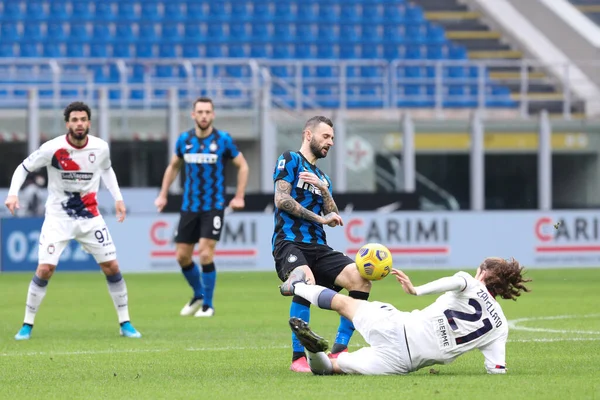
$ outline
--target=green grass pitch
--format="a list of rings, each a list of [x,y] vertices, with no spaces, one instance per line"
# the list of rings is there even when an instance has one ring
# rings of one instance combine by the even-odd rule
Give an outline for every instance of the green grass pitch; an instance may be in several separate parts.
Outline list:
[[[504,376],[487,375],[483,366],[483,356],[475,350],[449,365],[427,368],[407,376],[368,377],[364,376],[321,377],[289,371],[291,353],[288,320],[290,299],[279,295],[275,273],[222,273],[218,274],[215,300],[216,316],[208,319],[179,317],[178,313],[191,292],[181,274],[126,274],[132,323],[144,334],[140,340],[119,337],[115,312],[101,273],[64,273],[59,270],[51,281],[30,341],[18,342],[12,339],[22,322],[26,292],[32,274],[0,274],[0,398],[87,399],[344,399],[439,398],[466,399],[497,398],[520,399],[600,399],[600,314],[598,310],[600,269],[530,270],[532,293],[524,294],[517,302],[501,301],[507,318],[516,325],[511,329],[507,351],[508,374]],[[436,296],[415,297],[406,295],[392,277],[374,283],[371,299],[390,302],[403,311],[421,308],[432,302]],[[312,307],[312,328],[333,342],[339,320],[338,314]],[[455,271],[407,271],[416,286]],[[357,332],[351,342],[351,350],[366,344]]]

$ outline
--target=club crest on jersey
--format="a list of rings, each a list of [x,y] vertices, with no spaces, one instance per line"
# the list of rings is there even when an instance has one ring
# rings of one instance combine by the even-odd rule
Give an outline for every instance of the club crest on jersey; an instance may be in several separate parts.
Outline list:
[[[209,149],[211,152],[215,152],[218,148],[218,145],[214,141],[209,145]]]
[[[88,159],[90,163],[94,163],[96,160],[96,156],[93,152],[88,155]]]
[[[277,168],[279,170],[283,170],[285,167],[285,163],[286,163],[285,159],[282,159],[278,161]]]
[[[55,251],[55,246],[53,244],[49,244],[47,248],[47,253],[49,254],[53,254]]]
[[[288,262],[290,263],[294,263],[298,259],[296,255],[292,254],[290,254],[287,259]]]

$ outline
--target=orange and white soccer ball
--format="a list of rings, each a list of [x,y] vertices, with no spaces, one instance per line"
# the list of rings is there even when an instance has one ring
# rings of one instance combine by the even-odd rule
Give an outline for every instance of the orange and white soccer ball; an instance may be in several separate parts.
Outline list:
[[[378,243],[368,243],[359,249],[355,257],[355,262],[360,275],[367,280],[380,280],[387,276],[391,272],[393,263],[391,252],[386,246]]]

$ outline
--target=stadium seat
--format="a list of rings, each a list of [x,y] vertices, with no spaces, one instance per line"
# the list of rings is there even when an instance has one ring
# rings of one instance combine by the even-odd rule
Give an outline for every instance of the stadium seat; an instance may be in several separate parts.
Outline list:
[[[154,52],[153,45],[149,43],[145,42],[138,42],[136,45],[136,57],[139,58],[150,58],[154,56]]]
[[[113,37],[110,31],[108,24],[94,24],[93,27],[93,40],[96,41],[103,41],[105,42],[110,41],[114,38]],[[120,40],[117,35],[116,40]]]
[[[192,58],[192,59],[201,57],[200,56],[200,52],[198,44],[191,43],[187,43],[182,45],[182,57],[187,58]]]
[[[141,22],[138,26],[138,30],[137,39],[138,41],[153,42],[158,42],[158,37],[155,22],[151,21]]]
[[[67,12],[67,3],[64,1],[58,0],[54,0],[49,3],[49,20],[57,22],[58,21],[67,21],[70,17]]]
[[[32,21],[43,21],[47,19],[47,16],[42,2],[34,0],[30,0],[25,2],[26,12],[23,16],[25,20]]]
[[[231,11],[230,15],[232,21],[241,22],[245,22],[251,20],[249,8],[247,2],[242,1],[240,2],[235,2],[231,4]]]
[[[62,54],[61,49],[59,44],[55,43],[45,43],[43,46],[43,50],[42,55],[43,57],[56,58],[62,57]]]
[[[316,16],[315,3],[308,1],[302,1],[297,4],[296,17],[296,21],[311,22],[316,21]]]
[[[203,36],[201,32],[200,24],[197,22],[187,22],[184,27],[185,34],[184,35],[186,41],[191,42],[198,42],[202,40]]]
[[[252,26],[252,40],[259,41],[267,41],[270,37],[269,27],[267,24],[260,22],[254,22]]]
[[[320,3],[318,8],[319,10],[318,14],[318,18],[320,23],[331,24],[337,23],[339,18],[338,9],[339,11],[339,5],[335,4],[323,2]]]
[[[252,43],[250,47],[250,57],[255,58],[268,58],[268,48],[266,44],[260,43]]]
[[[23,39],[33,41],[40,41],[42,38],[41,26],[39,22],[34,21],[30,21],[24,24],[23,35]]]
[[[179,24],[176,22],[167,22],[161,24],[161,40],[166,43],[178,43],[183,39],[179,30]],[[194,34],[200,35],[199,27],[196,23],[194,26],[190,26],[191,31],[189,33]],[[186,35],[188,35],[188,28],[186,24]],[[193,39],[194,37],[193,35],[189,38]]]
[[[288,22],[294,19],[295,17],[292,12],[291,5],[289,1],[279,1],[275,3],[274,12],[274,20],[280,22]]]
[[[185,19],[182,7],[183,5],[182,3],[175,0],[171,1],[167,1],[162,3],[164,8],[164,16],[162,17],[162,21],[181,21]]]
[[[71,42],[66,44],[66,56],[70,58],[80,58],[85,56],[85,50],[83,44]]]
[[[227,15],[225,7],[225,2],[221,1],[211,1],[209,4],[209,16],[210,20],[218,21],[221,20],[226,19]]]
[[[17,24],[12,22],[5,21],[1,23],[0,32],[0,39],[4,42],[17,41],[20,37]]]
[[[121,42],[123,41],[132,42],[134,41],[133,26],[131,22],[127,21],[122,21],[116,24],[115,33],[115,40]],[[100,40],[105,40],[109,37],[102,29]],[[95,36],[97,31],[95,26]]]
[[[15,56],[13,48],[13,44],[11,44],[4,42],[0,42],[0,57],[13,57]]]
[[[158,1],[144,1],[140,3],[141,7],[141,12],[140,16],[142,21],[157,21],[161,19],[159,14],[158,7]],[[170,2],[167,1],[162,3],[164,4]]]
[[[163,43],[159,45],[158,52],[159,52],[158,56],[161,58],[173,58],[177,57],[177,47],[170,43]]]
[[[131,56],[131,51],[130,44],[126,43],[117,43],[113,45],[113,57],[118,58],[130,58]]]
[[[77,22],[75,23],[71,23],[70,26],[69,41],[72,42],[84,43],[90,41],[90,36],[88,32],[87,24],[84,22]]]
[[[72,2],[72,15],[77,15],[77,20],[81,21],[85,21],[92,20],[94,16],[91,11],[90,2],[86,0],[76,1]]]
[[[47,25],[46,35],[45,37],[46,41],[53,41],[62,42],[66,40],[67,38],[63,22],[58,21],[56,22],[49,22]]]
[[[260,1],[255,1],[253,7],[252,16],[252,20],[256,22],[263,22],[261,23],[270,22],[273,20],[273,13],[269,3],[264,2]]]
[[[374,4],[364,3],[362,6],[362,19],[363,23],[367,22],[374,23],[380,23],[383,19],[383,9],[382,5],[378,4]]]
[[[40,57],[41,55],[38,49],[38,47],[35,43],[27,42],[25,43],[21,43],[20,48],[20,57],[29,57],[27,58],[36,57]]]
[[[109,56],[108,51],[108,45],[104,43],[95,43],[90,46],[90,57],[97,58],[105,58]]]
[[[405,22],[405,7],[403,4],[393,3],[384,5],[383,21],[386,23],[392,23],[397,24]]]
[[[117,14],[118,18],[122,20],[136,20],[137,18],[135,7],[134,3],[129,0],[120,0],[117,4],[118,11]]]
[[[3,21],[14,23],[16,21],[22,20],[24,15],[21,6],[21,2],[14,2],[5,2],[3,12],[0,17]]]
[[[204,6],[201,2],[195,0],[191,0],[186,3],[186,11],[184,15],[185,19],[189,21],[194,21],[197,23],[202,21],[206,19],[207,15],[205,11]]]
[[[274,23],[274,29],[273,40],[283,42],[291,42],[294,38],[292,34],[291,27],[290,23],[283,22],[285,23]]]
[[[115,16],[111,3],[100,1],[95,1],[94,3],[95,7],[94,12],[94,19],[98,22],[102,21],[106,22],[114,20]]]
[[[225,39],[225,33],[223,28],[223,24],[219,22],[209,22],[207,25],[207,38],[211,41],[221,41]]]
[[[344,23],[355,23],[360,22],[360,19],[358,11],[358,6],[352,2],[342,3],[340,6],[340,21]]]

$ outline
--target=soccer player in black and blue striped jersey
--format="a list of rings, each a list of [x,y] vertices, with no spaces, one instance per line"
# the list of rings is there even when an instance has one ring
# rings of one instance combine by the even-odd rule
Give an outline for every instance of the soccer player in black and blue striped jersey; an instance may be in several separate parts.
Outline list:
[[[181,168],[185,165],[185,183],[179,223],[175,239],[176,245],[176,257],[185,278],[193,290],[193,296],[180,312],[182,316],[210,317],[214,315],[213,297],[216,280],[216,273],[214,261],[214,251],[221,234],[223,223],[225,205],[225,168],[229,160],[238,168],[236,194],[227,206],[233,210],[242,210],[245,205],[244,199],[249,170],[247,162],[228,133],[217,129],[212,124],[214,117],[214,106],[211,99],[201,97],[194,102],[192,113],[195,127],[181,134],[176,144],[175,154],[165,172],[160,193],[155,203],[159,212],[166,206],[168,190]],[[194,247],[198,242],[202,272],[192,258]]]
[[[316,166],[317,159],[326,157],[334,142],[334,133],[332,120],[322,116],[317,116],[308,120],[304,128],[301,148],[298,152],[287,151],[279,157],[274,171],[275,193],[275,227],[272,241],[273,255],[278,276],[284,282],[280,288],[282,293],[290,295],[297,276],[302,276],[310,284],[316,284],[339,291],[344,287],[352,298],[368,300],[371,283],[360,276],[353,260],[328,246],[323,225],[334,227],[344,224],[332,196],[332,183],[329,177]],[[336,340],[331,352],[332,359],[345,350],[354,330],[352,322],[345,317],[341,317]],[[296,336],[292,334],[293,355],[290,370],[297,372],[310,372],[304,348]],[[289,317],[296,317],[308,322],[310,314],[310,303],[299,296],[293,296]]]

